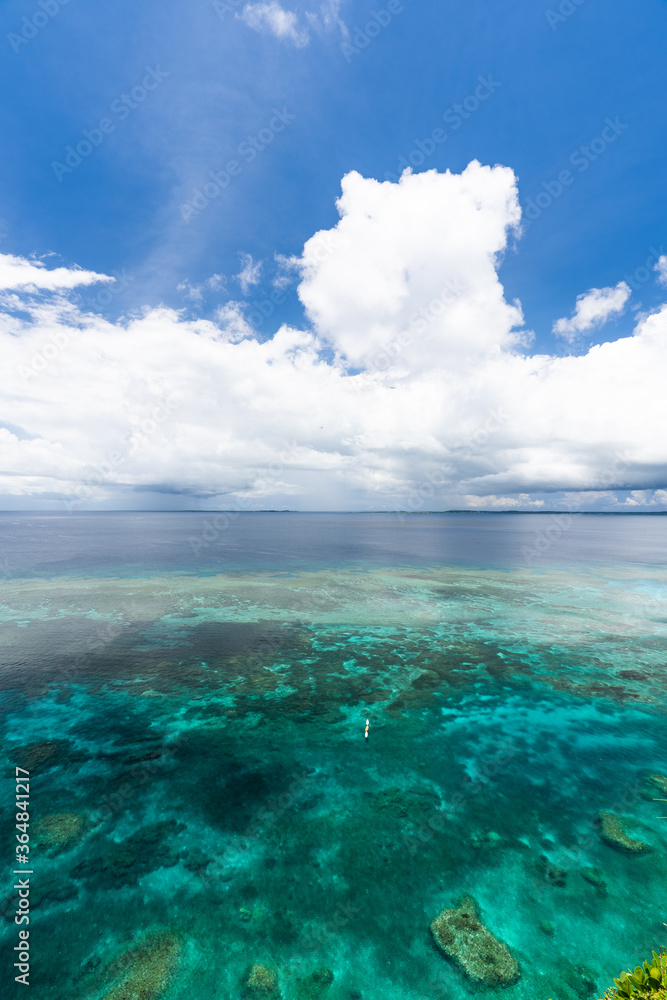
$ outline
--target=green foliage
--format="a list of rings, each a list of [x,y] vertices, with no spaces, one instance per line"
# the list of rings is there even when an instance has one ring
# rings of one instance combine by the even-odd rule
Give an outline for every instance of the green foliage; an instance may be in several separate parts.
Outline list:
[[[615,998],[622,999],[649,996],[656,1000],[660,997],[667,997],[667,954],[657,954],[653,951],[651,960],[643,962],[643,966],[637,966],[634,971],[622,972],[619,978],[614,979],[615,990],[610,990],[605,996],[611,1000]]]

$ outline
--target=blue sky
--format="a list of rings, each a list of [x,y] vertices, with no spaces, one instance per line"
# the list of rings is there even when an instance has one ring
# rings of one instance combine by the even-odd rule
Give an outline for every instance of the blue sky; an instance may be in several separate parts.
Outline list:
[[[330,30],[300,49],[252,30],[231,11],[218,15],[212,3],[154,2],[89,5],[72,0],[16,54],[7,39],[3,61],[3,148],[1,184],[6,247],[19,254],[56,252],[62,259],[104,273],[125,269],[136,278],[123,305],[162,301],[182,305],[173,287],[184,280],[196,284],[213,272],[236,274],[240,249],[262,259],[299,252],[311,233],[333,224],[342,175],[352,169],[381,180],[441,124],[444,111],[474,92],[478,76],[490,76],[501,85],[421,167],[461,171],[471,159],[511,166],[518,176],[522,203],[556,179],[573,152],[602,133],[606,117],[618,117],[630,127],[529,230],[501,270],[509,298],[520,297],[528,325],[547,340],[554,317],[564,314],[583,288],[611,285],[635,270],[664,239],[667,196],[662,165],[667,5],[661,0],[632,5],[616,0],[588,0],[562,21],[545,16],[557,3],[411,1],[365,50],[346,60],[339,31]],[[229,160],[241,141],[266,125],[274,107],[285,107],[297,118],[189,228],[181,225],[178,209],[190,191]],[[108,113],[112,101],[142,81],[146,66],[159,66],[170,75],[73,174],[58,183],[50,164]],[[23,18],[39,10],[38,5],[18,0],[2,5],[3,34],[20,33]],[[339,12],[351,29],[365,25],[379,4],[349,2]],[[653,305],[654,290],[644,289],[640,302]]]
[[[657,308],[666,297],[652,270],[667,242],[664,171],[667,4],[662,0],[630,5],[620,0],[530,3],[513,0],[408,0],[376,3],[285,0],[280,8],[289,30],[281,36],[259,4],[144,0],[140,5],[120,0],[111,5],[10,0],[0,7],[3,87],[0,183],[0,253],[43,259],[48,267],[72,266],[128,280],[82,290],[78,303],[114,321],[142,308],[163,305],[211,320],[226,301],[242,302],[259,340],[271,338],[282,322],[308,326],[293,280],[271,317],[260,320],[251,303],[276,295],[277,256],[298,257],[312,234],[336,226],[342,177],[351,171],[379,180],[399,176],[401,158],[423,169],[460,174],[471,161],[508,167],[516,174],[521,207],[541,196],[540,215],[509,238],[498,273],[508,303],[520,300],[526,329],[534,333],[531,352],[561,356],[630,335],[639,317]],[[636,286],[626,307],[574,343],[552,334],[554,321],[571,315],[577,297],[590,289],[615,287],[623,278]],[[223,171],[232,159],[239,164],[227,187],[188,220],[186,207],[215,171]],[[85,139],[84,129],[101,141],[81,162],[65,173],[66,150]],[[243,289],[237,276],[247,258],[262,265],[258,282]],[[252,163],[243,141],[261,135]],[[367,25],[383,22],[365,46]],[[429,138],[440,128],[447,138],[437,144]],[[565,169],[571,178],[566,186],[557,180]]]

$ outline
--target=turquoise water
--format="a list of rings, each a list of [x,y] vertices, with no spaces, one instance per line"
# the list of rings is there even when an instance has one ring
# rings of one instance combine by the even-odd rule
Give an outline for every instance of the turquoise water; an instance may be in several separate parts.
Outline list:
[[[241,998],[250,965],[262,963],[278,976],[272,996],[344,1000],[492,997],[497,990],[473,984],[434,947],[430,922],[467,892],[477,900],[484,925],[511,949],[522,977],[501,993],[508,1000],[597,998],[618,972],[667,942],[666,806],[653,801],[646,775],[667,772],[667,577],[663,518],[583,522],[540,560],[522,560],[516,520],[492,518],[465,524],[469,561],[455,519],[408,524],[379,518],[360,526],[338,518],[322,551],[296,543],[312,532],[312,521],[292,519],[287,535],[279,516],[224,534],[199,555],[188,544],[193,522],[143,515],[139,555],[116,517],[95,520],[96,551],[90,557],[91,522],[85,519],[10,519],[1,526],[12,561],[0,588],[3,774],[21,765],[31,771],[33,989],[38,997],[129,1000]],[[598,812],[623,816],[628,834],[652,848],[639,854],[618,850],[602,839]],[[3,891],[3,954],[15,944],[15,894],[8,874]],[[40,831],[39,821],[52,815],[74,817],[60,842]],[[3,844],[11,844],[14,811],[3,809]],[[170,961],[145,960],[158,939]],[[13,781],[4,781],[3,807],[11,802]],[[538,517],[520,531],[541,531]],[[332,977],[309,978],[325,967]]]

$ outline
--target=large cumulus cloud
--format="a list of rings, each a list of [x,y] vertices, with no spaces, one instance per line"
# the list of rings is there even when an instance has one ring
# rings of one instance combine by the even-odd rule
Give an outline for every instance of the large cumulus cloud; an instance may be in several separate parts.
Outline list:
[[[517,227],[521,218],[514,172],[504,167],[488,168],[473,161],[461,175],[431,171],[415,175],[405,173],[399,183],[380,182],[352,173],[344,177],[338,208],[342,218],[327,243],[319,233],[305,244],[302,262],[303,278],[298,293],[319,335],[355,366],[381,367],[387,347],[401,345],[401,363],[411,369],[467,367],[489,353],[515,345],[523,318],[519,306],[507,304],[496,270],[500,255],[505,249],[509,230]],[[331,253],[321,253],[333,241]]]

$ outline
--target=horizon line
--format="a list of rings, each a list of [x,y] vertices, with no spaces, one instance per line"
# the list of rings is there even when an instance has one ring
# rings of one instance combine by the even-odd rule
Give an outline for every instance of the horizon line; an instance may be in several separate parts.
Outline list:
[[[573,511],[566,508],[543,510],[499,509],[451,509],[445,510],[411,511],[398,509],[382,510],[322,510],[266,509],[242,510],[234,508],[212,508],[196,509],[192,508],[172,509],[106,508],[71,511],[52,509],[46,510],[8,509],[0,509],[0,514],[30,514],[34,515],[49,514],[64,514],[68,516],[86,514],[115,514],[119,513],[134,514],[164,514],[185,513],[208,514],[257,514],[261,513],[284,514],[309,514],[363,515],[368,516],[390,514],[399,514],[403,516],[426,516],[452,514],[537,515],[559,515],[568,514],[572,516],[586,515],[625,516],[656,516],[667,515],[667,510],[595,510]]]

